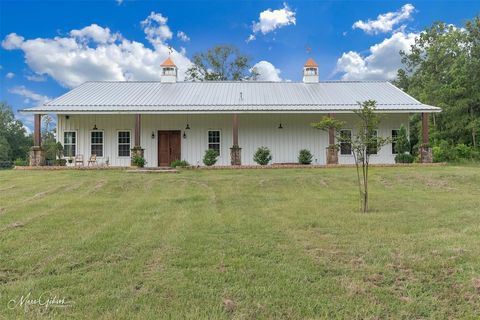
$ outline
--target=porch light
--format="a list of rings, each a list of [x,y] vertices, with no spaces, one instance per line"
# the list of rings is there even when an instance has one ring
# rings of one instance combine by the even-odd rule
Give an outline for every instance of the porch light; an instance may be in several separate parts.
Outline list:
[[[183,132],[183,138],[186,139],[187,137],[186,132]]]
[[[151,136],[152,139],[155,139],[155,135],[154,131],[152,131]]]
[[[188,123],[187,124],[185,128],[186,130],[190,130],[190,127]]]
[[[97,126],[96,125],[95,123],[92,130],[98,130]]]
[[[282,123],[280,123],[278,127],[278,129],[283,129]]]

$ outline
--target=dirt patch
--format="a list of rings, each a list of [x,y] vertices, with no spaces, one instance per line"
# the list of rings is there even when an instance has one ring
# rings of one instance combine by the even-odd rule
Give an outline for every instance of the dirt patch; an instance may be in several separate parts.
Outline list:
[[[480,278],[473,278],[472,281],[472,285],[475,291],[480,294]]]
[[[13,189],[17,186],[13,185],[5,188],[0,189],[0,192],[7,191],[8,190]]]
[[[227,313],[233,313],[237,307],[237,303],[233,300],[232,299],[224,298],[223,300],[223,304],[224,308]]]
[[[1,229],[0,230],[1,231],[5,231],[11,229],[20,228],[25,226],[25,224],[20,222],[16,222],[9,224],[5,226]]]
[[[95,185],[94,184],[93,191],[95,191],[95,192],[103,188],[106,184],[107,183],[106,180],[102,180],[98,181]]]

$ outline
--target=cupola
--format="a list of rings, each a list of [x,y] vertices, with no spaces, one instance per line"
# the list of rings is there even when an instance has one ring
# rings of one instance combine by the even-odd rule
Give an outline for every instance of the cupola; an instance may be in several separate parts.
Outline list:
[[[161,75],[161,82],[169,83],[173,83],[177,82],[177,67],[169,56],[161,65],[162,72]]]
[[[308,59],[304,66],[303,78],[303,82],[306,83],[318,83],[319,81],[318,65],[312,58],[308,58]]]

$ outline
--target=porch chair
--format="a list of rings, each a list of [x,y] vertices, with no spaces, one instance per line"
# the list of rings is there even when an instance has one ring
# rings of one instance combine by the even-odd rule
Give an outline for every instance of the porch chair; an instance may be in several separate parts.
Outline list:
[[[77,154],[75,157],[75,165],[76,167],[78,163],[80,166],[84,166],[84,159],[82,154]]]
[[[92,166],[96,166],[98,164],[96,158],[96,154],[92,154],[89,159],[88,162],[87,166],[91,166],[89,165],[92,164]]]

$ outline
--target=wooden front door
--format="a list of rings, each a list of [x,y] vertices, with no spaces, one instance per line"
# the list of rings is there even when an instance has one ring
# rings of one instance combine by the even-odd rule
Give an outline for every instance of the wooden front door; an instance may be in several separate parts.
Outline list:
[[[180,160],[181,156],[181,131],[158,131],[158,167],[169,166],[175,160]]]

